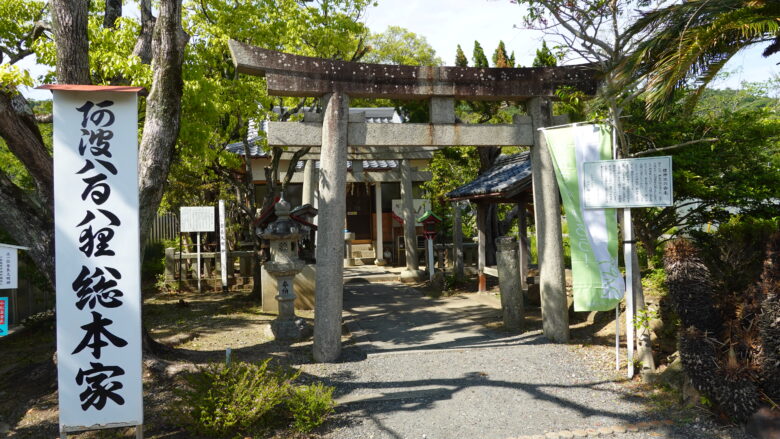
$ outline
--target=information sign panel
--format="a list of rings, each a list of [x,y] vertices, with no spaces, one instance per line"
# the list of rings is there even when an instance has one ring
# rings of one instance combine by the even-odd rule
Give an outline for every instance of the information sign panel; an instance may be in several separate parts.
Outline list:
[[[56,269],[56,318],[60,430],[65,432],[143,424],[142,386],[139,209],[138,188],[137,95],[131,92],[55,90],[53,104],[55,241]]]
[[[214,222],[215,211],[213,206],[193,206],[189,207],[180,207],[180,232],[215,232],[215,220]]]
[[[0,336],[4,336],[8,334],[8,317],[9,313],[8,302],[8,297],[0,297]]]
[[[585,162],[583,166],[582,197],[583,206],[587,209],[606,208],[620,208],[669,206],[673,205],[672,176],[672,156],[657,157]]]
[[[6,246],[0,243],[0,289],[14,289],[18,288],[18,261],[17,248],[14,246]]]

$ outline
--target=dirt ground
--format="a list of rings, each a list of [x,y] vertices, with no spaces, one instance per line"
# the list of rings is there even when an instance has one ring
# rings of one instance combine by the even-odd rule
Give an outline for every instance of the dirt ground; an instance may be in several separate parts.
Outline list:
[[[180,372],[213,362],[225,361],[226,349],[231,348],[231,360],[257,362],[270,358],[280,365],[294,366],[311,362],[311,341],[290,344],[273,341],[270,335],[270,324],[274,316],[262,312],[257,300],[251,300],[247,292],[221,293],[165,292],[150,295],[144,299],[144,323],[153,338],[166,346],[159,356],[145,357],[144,364],[145,438],[169,439],[193,437],[183,431],[171,414],[170,405],[175,398],[174,390],[182,385]],[[24,328],[0,340],[0,351],[3,361],[0,370],[0,437],[17,438],[33,438],[54,437],[58,436],[58,410],[53,319],[48,319],[31,328]],[[572,349],[580,353],[581,357],[614,379],[618,376],[614,369],[614,313],[572,313]],[[91,438],[134,437],[133,429],[88,432],[68,437]],[[541,329],[540,308],[531,306],[526,312],[528,330]],[[477,288],[474,280],[449,294],[467,294]],[[298,315],[312,323],[312,311],[299,311]],[[290,432],[278,432],[277,437],[291,438]],[[500,328],[500,321],[485,323],[491,327]],[[342,341],[348,345],[351,339],[346,332]],[[495,282],[490,282],[491,291],[497,293]],[[652,391],[638,385],[637,392]],[[299,438],[317,438],[320,434],[315,434]]]

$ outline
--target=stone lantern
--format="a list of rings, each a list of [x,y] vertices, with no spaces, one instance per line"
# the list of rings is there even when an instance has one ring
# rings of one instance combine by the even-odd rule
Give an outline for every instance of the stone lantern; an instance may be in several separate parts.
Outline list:
[[[296,340],[307,336],[312,332],[304,320],[296,317],[294,307],[295,296],[293,278],[304,268],[304,262],[297,257],[297,248],[300,235],[299,225],[290,218],[290,205],[283,197],[275,206],[276,220],[270,223],[260,237],[269,241],[270,253],[270,261],[265,263],[265,270],[276,280],[278,292],[276,298],[279,304],[279,315],[272,323],[270,327],[276,340]]]

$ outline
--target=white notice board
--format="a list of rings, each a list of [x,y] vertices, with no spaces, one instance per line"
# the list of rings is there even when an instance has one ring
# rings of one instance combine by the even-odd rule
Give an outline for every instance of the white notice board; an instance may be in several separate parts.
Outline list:
[[[582,200],[584,208],[621,208],[667,206],[673,205],[672,186],[672,156],[655,157],[587,162],[583,163]]]
[[[180,232],[215,232],[215,210],[213,206],[196,206],[192,207],[180,207]]]
[[[18,263],[17,248],[14,246],[7,246],[0,243],[0,289],[14,289],[18,288]]]

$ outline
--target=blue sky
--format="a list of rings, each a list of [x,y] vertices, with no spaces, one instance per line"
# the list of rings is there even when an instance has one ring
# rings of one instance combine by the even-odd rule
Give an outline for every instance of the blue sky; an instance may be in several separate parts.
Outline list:
[[[544,36],[541,32],[522,28],[523,8],[506,0],[379,0],[379,5],[368,11],[366,21],[373,32],[381,32],[389,25],[398,25],[425,37],[447,66],[454,64],[456,45],[460,44],[466,54],[470,59],[474,40],[478,40],[488,56],[492,55],[500,40],[504,41],[509,52],[515,51],[518,62],[526,66],[530,65]],[[719,88],[738,88],[742,81],[760,81],[771,79],[773,75],[780,77],[780,56],[776,55],[768,60],[759,56],[764,47],[753,47],[734,56],[725,67],[725,71],[734,72],[725,80],[716,81],[713,85]]]
[[[378,6],[367,10],[366,22],[373,32],[381,32],[391,25],[401,26],[425,37],[447,66],[454,64],[456,45],[460,44],[466,54],[470,59],[475,39],[479,41],[489,58],[500,41],[504,41],[509,52],[515,51],[517,61],[522,65],[529,66],[544,36],[541,32],[522,28],[523,8],[506,0],[378,0]],[[720,88],[738,88],[742,81],[760,81],[770,79],[774,75],[780,78],[780,56],[774,56],[772,60],[760,57],[762,47],[755,47],[739,53],[727,64],[725,70],[733,73],[725,80],[715,81],[714,86]],[[50,92],[30,90],[24,94],[37,99],[50,99]],[[28,67],[35,64],[31,57],[23,64]],[[33,69],[33,75],[41,74],[41,69]],[[138,12],[127,10],[126,14],[131,15]]]

